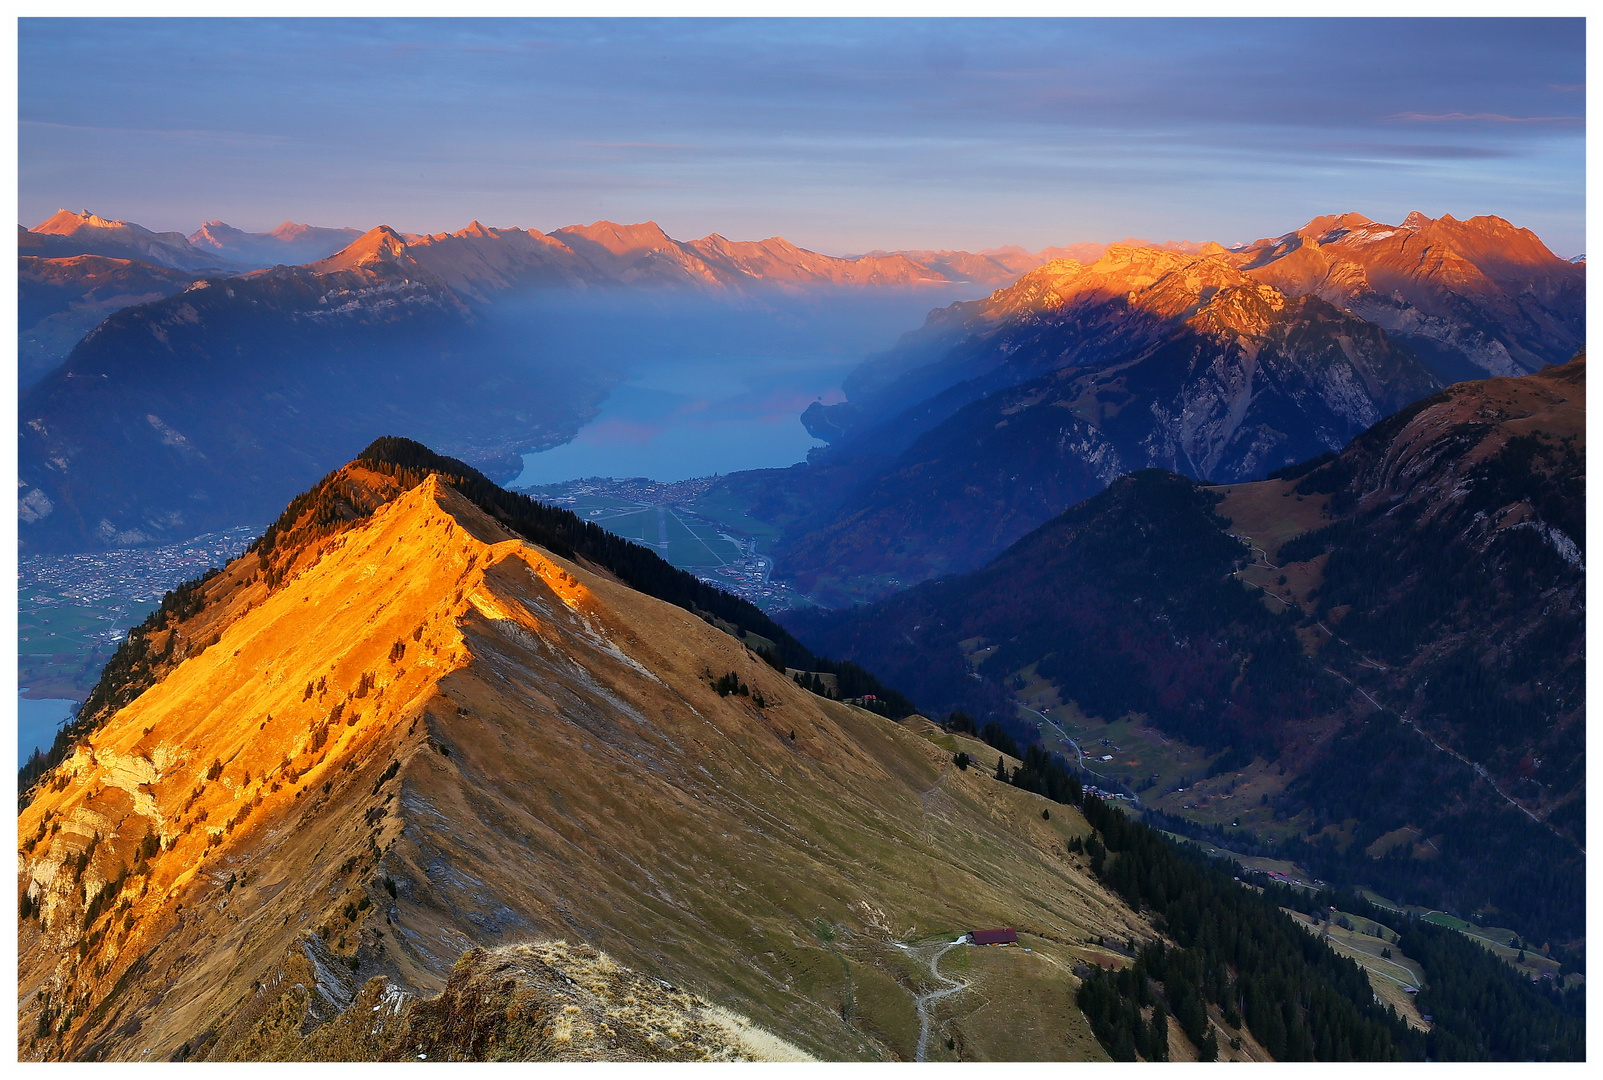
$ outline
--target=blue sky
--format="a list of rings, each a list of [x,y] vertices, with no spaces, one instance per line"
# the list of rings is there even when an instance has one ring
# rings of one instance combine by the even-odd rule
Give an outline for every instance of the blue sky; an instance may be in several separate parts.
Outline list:
[[[285,221],[436,232],[471,221],[547,229],[599,219],[658,221],[673,236],[784,237],[836,255],[879,248],[1040,246],[1126,237],[1235,241],[1282,233],[1321,213],[1355,210],[1391,222],[1416,208],[1432,216],[1495,213],[1536,231],[1562,256],[1584,250],[1584,32],[1582,20],[358,20],[22,19],[19,28],[19,221],[32,226],[62,205],[187,232],[211,218],[258,230]]]

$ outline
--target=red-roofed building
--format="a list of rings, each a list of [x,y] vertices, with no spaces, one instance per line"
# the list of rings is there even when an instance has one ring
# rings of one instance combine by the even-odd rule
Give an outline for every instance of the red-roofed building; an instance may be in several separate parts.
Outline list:
[[[973,945],[1013,945],[1018,943],[1017,930],[1010,928],[1003,929],[981,930],[971,931],[968,936]]]

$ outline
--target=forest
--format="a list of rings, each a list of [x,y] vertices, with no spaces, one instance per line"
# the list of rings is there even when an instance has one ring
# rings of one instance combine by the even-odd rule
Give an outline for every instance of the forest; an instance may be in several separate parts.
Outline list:
[[[1077,997],[1101,1043],[1116,1060],[1161,1059],[1169,1050],[1143,1009],[1161,1009],[1173,1016],[1206,1060],[1218,1053],[1217,1035],[1204,1014],[1210,1004],[1232,1028],[1242,1023],[1276,1060],[1572,1061],[1585,1059],[1585,986],[1563,991],[1549,980],[1534,983],[1458,932],[1375,906],[1348,892],[1298,890],[1206,856],[1194,844],[1177,845],[1092,796],[1084,799],[1084,813],[1096,831],[1082,845],[1099,877],[1134,906],[1147,912],[1173,944],[1151,943],[1135,951],[1133,963],[1119,971],[1090,970]],[[1311,913],[1339,910],[1374,920],[1397,934],[1399,951],[1421,963],[1426,977],[1416,1002],[1434,1021],[1428,1035],[1408,1027],[1390,1007],[1378,1003],[1362,970],[1293,922],[1282,907]]]

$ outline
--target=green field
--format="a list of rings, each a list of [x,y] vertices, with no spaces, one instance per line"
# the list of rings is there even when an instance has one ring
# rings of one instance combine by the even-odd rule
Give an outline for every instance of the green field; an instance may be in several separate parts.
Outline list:
[[[1336,952],[1351,959],[1364,969],[1377,996],[1397,1011],[1406,1022],[1420,1030],[1429,1030],[1410,991],[1425,986],[1424,970],[1419,963],[1401,952],[1394,932],[1359,916],[1337,910],[1329,922],[1322,922],[1293,909],[1281,909],[1290,917],[1309,932],[1321,937]]]
[[[750,516],[744,500],[736,497],[723,486],[714,486],[707,494],[690,504],[697,515],[709,520],[724,523],[734,531],[754,539],[765,548],[770,547],[779,537],[781,529],[777,526]]]
[[[18,685],[30,689],[30,696],[83,698],[98,678],[100,670],[117,646],[104,636],[111,630],[125,630],[143,620],[156,604],[109,601],[99,605],[38,605],[36,590],[19,593],[18,638]]]
[[[1303,832],[1304,820],[1277,818],[1270,804],[1293,778],[1259,757],[1241,769],[1208,776],[1220,754],[1211,754],[1147,725],[1143,714],[1130,714],[1110,722],[1084,715],[1073,700],[1065,700],[1053,683],[1039,676],[1033,664],[1013,674],[1020,719],[1032,723],[1045,718],[1052,722],[1039,726],[1045,748],[1062,754],[1072,764],[1079,761],[1070,739],[1079,744],[1087,771],[1129,788],[1147,806],[1205,825],[1240,828],[1255,839],[1273,841]],[[993,649],[978,638],[959,643],[973,665]]]
[[[673,565],[687,569],[699,569],[722,566],[740,561],[743,556],[740,546],[715,524],[671,507],[634,504],[615,498],[581,495],[570,507],[582,519],[598,524],[609,531],[655,550]]]
[[[1517,948],[1518,934],[1510,928],[1480,925],[1431,909],[1408,905],[1400,905],[1370,890],[1359,890],[1361,896],[1377,907],[1411,915],[1429,923],[1457,930],[1527,977],[1537,977],[1551,973],[1556,978],[1561,965],[1542,953],[1536,943],[1528,943],[1525,949]]]

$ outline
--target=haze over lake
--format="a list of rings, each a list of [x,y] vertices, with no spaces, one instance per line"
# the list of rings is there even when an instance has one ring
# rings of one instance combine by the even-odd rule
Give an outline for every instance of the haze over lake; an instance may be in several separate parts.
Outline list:
[[[699,360],[647,361],[611,391],[599,414],[570,443],[540,453],[524,455],[525,468],[515,485],[538,485],[592,476],[643,477],[666,481],[757,468],[785,467],[805,459],[808,449],[821,445],[802,426],[798,415],[812,400],[840,401],[839,382],[854,363],[835,354],[791,357],[708,356]]]
[[[815,399],[829,404],[842,400],[841,380],[868,355],[892,347],[901,334],[919,326],[931,309],[985,293],[983,284],[952,283],[928,288],[765,296],[745,307],[720,306],[698,297],[673,296],[572,298],[534,297],[509,305],[498,317],[530,337],[548,357],[570,350],[611,371],[617,379],[595,416],[570,443],[524,456],[525,468],[513,485],[540,485],[593,476],[644,477],[665,481],[750,469],[784,467],[805,460],[808,450],[823,444],[804,429],[799,416]]]

